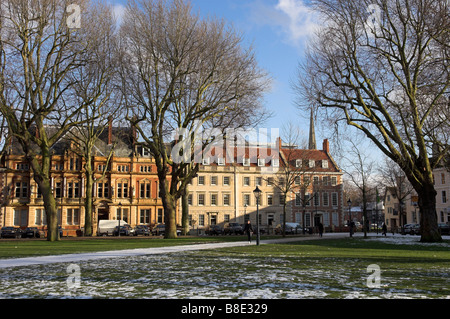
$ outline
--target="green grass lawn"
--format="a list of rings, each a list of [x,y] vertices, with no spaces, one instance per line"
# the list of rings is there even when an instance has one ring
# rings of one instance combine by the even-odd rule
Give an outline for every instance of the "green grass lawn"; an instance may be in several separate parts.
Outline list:
[[[450,298],[450,241],[439,244],[422,244],[409,237],[398,236],[395,240],[379,238],[327,239],[279,244],[254,245],[201,251],[186,251],[167,254],[118,258],[78,262],[81,278],[80,288],[67,289],[68,265],[63,263],[12,268],[0,270],[0,298],[120,298],[183,299],[187,298],[228,299],[240,298],[251,299],[261,298],[268,299],[340,299],[349,298],[416,299],[429,298],[433,299]],[[0,253],[3,258],[15,257],[22,250],[24,254],[46,254],[164,246],[200,243],[224,240],[243,240],[245,237],[222,237],[183,238],[174,240],[139,238],[114,239],[66,240],[56,243],[49,243],[45,241],[0,241]],[[368,266],[378,264],[380,271],[380,281],[378,287],[368,287],[368,280],[372,273],[368,271]]]
[[[81,238],[65,238],[56,242],[49,242],[43,239],[0,240],[0,258],[17,258],[35,256],[54,255],[117,250],[134,249],[160,247],[178,245],[186,245],[222,241],[241,241],[246,240],[244,236],[220,236],[218,237],[183,237],[173,240],[166,240],[159,237],[103,237]],[[263,237],[263,239],[274,238],[272,237]]]

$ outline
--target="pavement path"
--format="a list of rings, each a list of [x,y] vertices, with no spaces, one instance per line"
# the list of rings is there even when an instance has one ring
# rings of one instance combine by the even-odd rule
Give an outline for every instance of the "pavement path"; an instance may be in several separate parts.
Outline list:
[[[137,249],[97,252],[87,253],[69,254],[53,256],[28,257],[12,259],[0,259],[0,268],[5,268],[20,267],[32,265],[41,265],[57,263],[73,263],[82,261],[93,260],[117,258],[139,256],[164,254],[188,251],[195,251],[233,247],[256,245],[256,241],[254,239],[251,244],[247,241],[214,243],[191,245],[187,245],[164,247]],[[268,240],[261,240],[260,244],[286,243],[291,242],[296,242],[304,240],[317,240],[329,238],[343,238],[348,237],[348,233],[333,233],[331,234],[327,234],[321,238],[317,236],[292,237]]]

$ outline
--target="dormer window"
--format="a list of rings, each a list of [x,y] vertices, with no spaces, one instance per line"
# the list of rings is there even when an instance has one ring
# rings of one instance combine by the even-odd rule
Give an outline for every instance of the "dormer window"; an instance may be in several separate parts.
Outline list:
[[[328,168],[328,161],[326,160],[322,160],[322,168]]]
[[[296,168],[301,168],[302,166],[302,160],[301,159],[297,159],[296,162]]]
[[[209,165],[210,163],[210,158],[203,158],[202,163],[204,165]]]
[[[243,166],[250,166],[250,159],[249,158],[245,158],[244,156],[243,161]]]
[[[265,166],[265,159],[258,159],[258,166],[261,166],[259,167],[264,166]]]
[[[279,159],[277,158],[278,159],[274,159],[276,158],[272,159],[272,166],[275,167],[279,167]]]
[[[225,165],[225,161],[223,157],[219,157],[217,160],[217,162],[219,166],[223,166]]]
[[[314,168],[315,166],[315,160],[309,160],[309,166],[310,168]]]

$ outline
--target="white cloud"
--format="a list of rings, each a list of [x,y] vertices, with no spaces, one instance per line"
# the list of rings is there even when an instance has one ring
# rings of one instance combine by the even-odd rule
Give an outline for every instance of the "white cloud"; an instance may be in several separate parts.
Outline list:
[[[291,40],[296,43],[309,36],[313,34],[317,30],[318,26],[316,22],[316,14],[308,6],[304,4],[303,0],[278,0],[278,3],[275,8],[279,11],[283,12],[289,19],[288,23],[285,24],[285,32],[287,32]]]

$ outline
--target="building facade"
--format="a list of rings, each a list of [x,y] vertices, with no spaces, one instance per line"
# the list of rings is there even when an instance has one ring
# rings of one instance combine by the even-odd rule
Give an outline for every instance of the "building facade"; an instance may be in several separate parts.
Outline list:
[[[276,145],[260,147],[256,146],[235,147],[231,158],[214,152],[204,154],[198,175],[189,186],[189,223],[193,233],[202,233],[212,225],[224,225],[231,222],[243,224],[249,219],[254,226],[257,221],[256,212],[258,207],[260,228],[271,234],[275,227],[284,222],[295,222],[308,227],[317,226],[320,221],[329,231],[338,231],[344,226],[342,173],[330,155],[328,140],[324,141],[322,150],[311,149],[303,150],[285,146],[278,140]],[[99,220],[123,220],[132,226],[141,225],[153,226],[164,223],[164,209],[159,194],[159,184],[154,160],[146,149],[136,142],[135,133],[130,129],[114,128],[111,123],[107,130],[98,140],[95,147],[95,155],[92,159],[96,180],[92,191],[93,199],[93,231],[95,235]],[[33,176],[33,172],[17,143],[12,142],[1,157],[0,180],[3,191],[1,195],[0,226],[36,227],[45,232],[47,227],[46,215],[42,196]],[[51,182],[58,209],[58,224],[62,227],[64,236],[78,236],[83,234],[85,220],[86,181],[84,168],[86,163],[70,139],[62,139],[53,148]],[[286,171],[295,177],[288,192],[283,192],[280,186],[287,178]],[[178,202],[176,221],[181,225],[181,206]],[[257,203],[254,193],[256,186],[262,191]],[[108,161],[110,151],[112,155]]]
[[[439,167],[434,170],[433,173],[435,185],[435,188],[437,192],[436,205],[436,209],[438,216],[438,223],[449,223],[450,221],[450,173],[448,169],[444,167]]]

